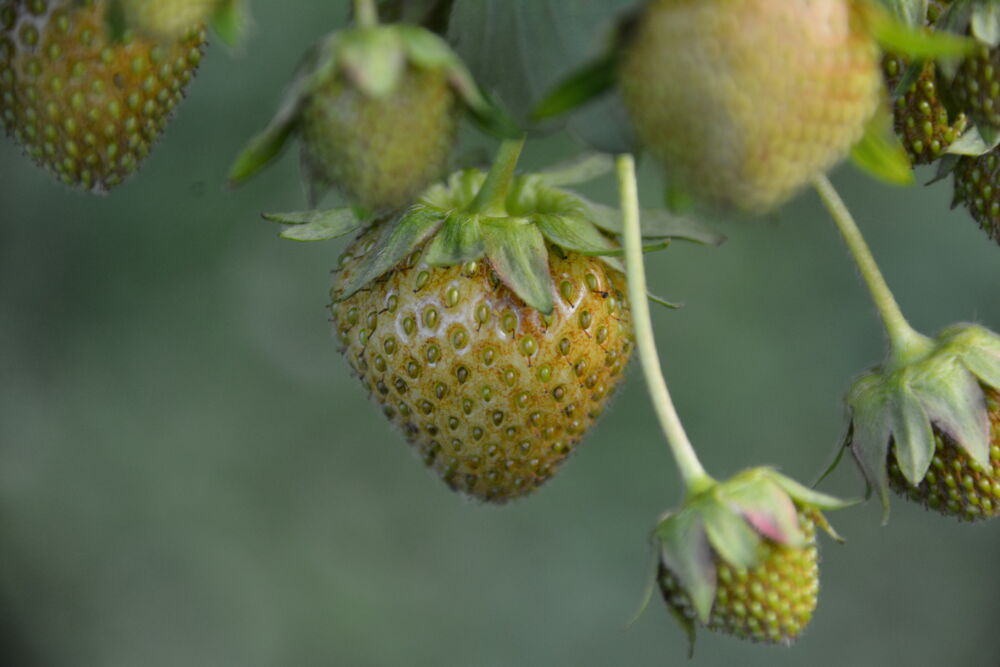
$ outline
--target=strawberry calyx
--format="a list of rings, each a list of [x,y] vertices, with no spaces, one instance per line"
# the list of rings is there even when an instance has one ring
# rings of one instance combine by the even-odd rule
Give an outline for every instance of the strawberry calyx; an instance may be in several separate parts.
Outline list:
[[[922,354],[899,364],[890,364],[877,368],[856,381],[846,399],[852,416],[847,443],[870,486],[878,495],[883,507],[883,520],[887,522],[889,513],[889,480],[888,463],[890,451],[902,475],[909,484],[917,486],[928,473],[935,453],[935,428],[945,434],[977,465],[985,469],[990,469],[990,424],[984,388],[1000,388],[1000,336],[978,325],[960,324],[942,331]]]
[[[299,128],[303,107],[313,92],[330,80],[341,79],[364,97],[379,99],[392,95],[408,70],[444,72],[452,90],[476,123],[485,130],[498,136],[507,137],[517,136],[520,132],[510,117],[482,92],[465,65],[442,38],[430,31],[418,26],[403,24],[378,24],[370,26],[358,26],[334,32],[307,51],[279,108],[266,128],[250,140],[234,162],[229,172],[229,183],[234,186],[248,179],[278,156],[290,138]]]
[[[506,142],[494,167],[488,172],[470,168],[453,173],[446,182],[429,187],[413,206],[396,215],[381,231],[361,268],[342,286],[342,299],[349,297],[383,275],[413,252],[424,252],[423,260],[433,267],[453,266],[486,259],[499,279],[531,307],[545,314],[551,313],[557,289],[549,268],[549,253],[566,251],[598,257],[617,270],[624,270],[617,256],[623,252],[614,236],[621,233],[621,216],[617,210],[591,201],[561,186],[592,179],[611,168],[609,158],[586,155],[579,160],[537,173],[513,174],[520,147],[510,151],[509,146],[520,142]],[[265,214],[265,219],[291,226],[281,234],[291,240],[314,241],[338,237],[368,226],[372,221],[356,209]],[[645,217],[644,236],[651,241],[646,250],[661,250],[675,238],[716,246],[725,239],[694,219],[674,216],[658,210]]]
[[[174,40],[190,30],[209,23],[218,36],[229,46],[235,46],[242,42],[250,25],[250,17],[243,0],[174,0],[163,2],[150,2],[146,0],[112,0],[108,5],[106,19],[112,37],[119,40],[127,29],[133,29],[150,37],[167,41]]]
[[[689,494],[681,510],[664,514],[654,532],[658,545],[659,571],[670,575],[687,598],[693,611],[693,617],[680,612],[680,607],[670,604],[671,609],[687,633],[693,648],[696,621],[707,626],[717,600],[720,568],[727,567],[745,571],[761,565],[768,552],[767,545],[778,545],[792,549],[805,549],[810,541],[807,533],[812,527],[804,525],[803,516],[822,528],[837,541],[842,541],[823,516],[820,511],[841,509],[854,503],[814,491],[768,467],[747,469],[724,482],[710,480]]]

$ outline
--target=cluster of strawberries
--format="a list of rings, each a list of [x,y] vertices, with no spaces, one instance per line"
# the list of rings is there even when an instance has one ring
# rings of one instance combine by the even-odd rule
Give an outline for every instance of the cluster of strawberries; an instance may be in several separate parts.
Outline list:
[[[644,331],[637,318],[647,307],[628,298],[620,241],[630,217],[565,188],[610,170],[612,161],[597,155],[534,174],[515,174],[523,131],[490,99],[442,37],[417,25],[379,23],[372,1],[357,0],[354,27],[335,32],[309,50],[272,122],[236,158],[229,181],[240,184],[275,158],[294,134],[300,135],[305,179],[314,203],[333,185],[351,202],[348,208],[268,214],[290,240],[317,241],[357,233],[335,270],[331,309],[335,330],[354,374],[423,458],[452,489],[497,504],[525,495],[552,476],[603,411]],[[892,348],[886,362],[857,381],[848,397],[853,423],[847,446],[887,508],[888,489],[965,520],[1000,514],[1000,339],[982,326],[959,325],[928,339],[906,325],[853,224],[823,174],[851,152],[859,164],[890,180],[908,180],[912,165],[936,161],[955,174],[956,198],[1000,241],[1000,81],[1000,30],[992,3],[848,0],[650,0],[622,20],[610,49],[538,104],[536,118],[562,113],[608,89],[620,93],[637,136],[664,168],[671,189],[688,193],[700,206],[742,214],[771,212],[809,184],[817,186],[857,257],[884,319]],[[208,23],[230,37],[241,22],[238,0],[0,0],[0,120],[29,156],[67,184],[102,193],[124,180],[149,153],[199,63]],[[815,527],[833,532],[820,512],[846,505],[762,467],[718,483],[694,465],[682,509],[666,514],[655,529],[660,545],[659,587],[685,628],[702,625],[759,641],[790,642],[810,620],[818,591]],[[462,116],[504,140],[490,170],[463,169],[444,179]],[[644,211],[642,234],[655,247],[675,238],[717,243],[718,237],[686,218]]]

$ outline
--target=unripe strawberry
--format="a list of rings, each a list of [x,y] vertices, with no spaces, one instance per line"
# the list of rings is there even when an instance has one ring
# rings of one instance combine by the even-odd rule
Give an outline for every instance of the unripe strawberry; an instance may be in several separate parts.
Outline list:
[[[632,348],[623,276],[598,259],[570,252],[549,254],[554,308],[547,316],[530,307],[503,285],[486,260],[442,268],[426,265],[418,251],[365,288],[342,300],[342,288],[365,258],[381,228],[365,231],[345,253],[334,286],[334,322],[347,358],[361,382],[415,448],[425,463],[436,471],[452,489],[485,500],[501,503],[531,491],[552,476],[602,411],[621,378]]]
[[[850,503],[813,491],[767,467],[747,470],[722,483],[709,479],[698,480],[679,511],[667,513],[655,528],[660,550],[657,583],[669,609],[686,630],[693,650],[696,625],[755,641],[790,644],[810,621],[817,602],[818,584],[816,533],[817,524],[835,538],[839,539],[820,511],[845,507]]]
[[[967,119],[964,113],[959,113],[953,120],[938,94],[939,83],[936,64],[932,61],[926,61],[919,76],[907,90],[896,99],[893,105],[895,131],[901,140],[912,165],[931,163],[941,157],[946,149],[964,132],[967,126]],[[884,67],[889,90],[895,89],[907,67],[907,59],[896,56],[885,56]]]
[[[708,202],[749,212],[765,212],[781,204],[814,177],[831,168],[857,142],[880,100],[881,84],[878,50],[852,0],[650,0],[636,19],[620,58],[619,81],[621,95],[639,137],[679,186]]]
[[[452,87],[446,71],[408,68],[391,92],[383,96],[372,96],[351,85],[346,78],[334,72],[312,90],[302,109],[302,157],[307,177],[319,191],[337,185],[348,199],[380,212],[397,209],[411,203],[427,185],[445,173],[458,129],[462,106]]]
[[[954,184],[953,206],[963,203],[972,217],[986,233],[989,237],[1000,243],[1000,151],[994,149],[978,156],[962,156],[956,161],[953,172]]]
[[[717,591],[706,628],[758,642],[791,644],[809,623],[817,603],[819,586],[815,523],[809,515],[799,513],[799,525],[806,538],[805,546],[782,545],[766,539],[759,545],[758,564],[748,569],[717,561]],[[676,614],[692,620],[697,617],[690,599],[675,576],[661,563],[659,570],[659,586],[664,599]]]
[[[953,439],[935,427],[935,450],[931,465],[923,479],[918,485],[913,486],[906,480],[894,458],[889,459],[889,483],[894,491],[941,513],[971,520],[990,518],[1000,513],[1000,392],[987,388],[986,393],[991,428],[990,449],[990,466],[986,468],[970,458]]]
[[[205,32],[196,29],[167,44],[126,33],[121,41],[112,40],[106,24],[107,0],[10,0],[0,3],[0,113],[6,132],[22,144],[26,153],[65,183],[96,192],[106,192],[136,170],[163,130],[200,62]]]
[[[951,92],[957,106],[963,109],[977,125],[1000,129],[1000,82],[997,78],[996,74],[1000,65],[1000,50],[981,43],[975,54],[963,59],[952,83]]]

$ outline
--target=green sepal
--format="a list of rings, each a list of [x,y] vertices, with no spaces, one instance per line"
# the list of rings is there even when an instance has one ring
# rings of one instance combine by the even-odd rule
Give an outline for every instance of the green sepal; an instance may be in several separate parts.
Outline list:
[[[862,138],[851,150],[851,160],[855,165],[879,179],[894,185],[911,185],[914,181],[913,171],[904,147],[892,127],[892,115],[883,105],[866,124]]]
[[[593,180],[613,171],[615,166],[614,157],[606,153],[592,152],[587,152],[561,163],[552,166],[533,174],[533,178],[545,185],[553,187],[582,184]]]
[[[650,238],[670,238],[684,240],[706,245],[718,246],[725,242],[725,236],[713,230],[703,222],[693,217],[675,215],[663,209],[642,209],[640,216],[642,236]],[[615,208],[585,200],[587,208],[587,218],[600,228],[613,234],[621,234],[623,229],[621,212]]]
[[[649,253],[661,251],[669,247],[672,243],[672,239],[667,238],[643,244],[642,249],[642,253]],[[615,247],[601,251],[596,251],[585,253],[593,256],[606,257],[623,257],[625,253],[624,247]]]
[[[646,295],[649,300],[656,304],[672,310],[682,309],[685,305],[681,302],[671,302],[648,291],[647,291]]]
[[[819,492],[805,486],[791,478],[772,470],[768,470],[768,477],[777,484],[795,501],[802,505],[810,506],[818,510],[835,510],[844,509],[857,504],[860,500],[852,499],[844,500],[831,495]],[[846,448],[840,447],[841,454]]]
[[[927,415],[928,424],[933,423],[986,470],[990,467],[990,442],[989,419],[982,390],[975,376],[956,358],[952,358],[947,355],[937,355],[918,367],[921,373],[910,382]]]
[[[995,2],[983,2],[973,6],[970,21],[970,32],[981,42],[994,48],[1000,45],[1000,6]]]
[[[933,59],[954,56],[958,57],[971,54],[978,47],[975,40],[943,30],[931,30],[919,25],[915,26],[908,25],[887,12],[872,5],[867,5],[865,14],[866,24],[870,33],[886,51],[916,58]]]
[[[370,28],[357,28],[339,32],[337,42],[338,67],[362,94],[372,98],[382,98],[388,96],[395,90],[407,67],[407,53],[398,29],[393,26],[379,26]]]
[[[244,40],[250,25],[250,19],[243,0],[221,0],[211,20],[211,24],[214,31],[226,45],[232,48],[241,44]]]
[[[553,214],[536,214],[530,218],[546,239],[563,248],[587,255],[614,255],[620,248],[587,219],[580,216],[572,216]]]
[[[759,473],[740,483],[734,483],[735,479],[725,485],[725,497],[756,532],[776,543],[799,548],[806,546],[806,538],[800,527],[795,503],[776,481],[769,478],[767,469],[758,469],[752,472]]]
[[[887,8],[898,20],[906,25],[913,27],[921,27],[925,24],[928,6],[928,0],[881,0],[881,4]]]
[[[702,623],[707,623],[714,603],[717,587],[717,572],[715,560],[701,514],[690,506],[661,520],[655,532],[661,543],[660,552],[662,563],[678,581],[681,587],[687,594],[698,617]]]
[[[762,539],[750,526],[737,509],[723,500],[728,497],[728,493],[724,494],[722,488],[716,487],[716,492],[700,500],[697,505],[704,522],[706,533],[713,548],[723,561],[737,568],[749,569],[757,565],[759,560],[758,550]]]
[[[478,215],[458,211],[450,214],[440,230],[428,246],[423,259],[431,266],[448,266],[465,263],[477,260],[485,254],[485,247],[481,232]]]
[[[320,241],[336,238],[353,232],[363,227],[367,221],[351,208],[338,208],[336,209],[293,212],[287,213],[265,213],[261,215],[265,220],[291,226],[281,232],[280,236],[285,239],[297,241]]]
[[[984,327],[977,325],[962,324],[950,327],[941,332],[938,337],[947,353],[954,355],[960,359],[963,365],[984,384],[995,389],[1000,389],[1000,336]]]
[[[937,162],[937,168],[934,175],[925,185],[931,185],[945,179],[952,174],[962,158],[962,156],[946,153],[939,158]],[[953,199],[951,208],[955,208],[960,202]],[[958,194],[956,191],[955,195],[957,198]]]
[[[989,152],[1000,145],[1000,134],[988,126],[981,127],[974,125],[961,135],[958,139],[948,146],[946,152],[953,155],[978,156]],[[989,142],[985,137],[989,135]]]
[[[535,106],[530,115],[532,121],[539,121],[557,116],[576,108],[605,93],[616,85],[619,60],[617,50],[611,50],[568,75]]]
[[[129,27],[125,9],[121,4],[120,0],[111,0],[108,5],[104,18],[105,28],[107,32],[109,42],[116,44],[123,42]]]
[[[915,59],[910,61],[896,85],[890,93],[890,98],[893,102],[904,95],[918,80],[922,72],[926,62],[924,59]]]
[[[929,468],[935,449],[933,429],[926,413],[916,395],[907,386],[901,386],[896,391],[892,403],[891,422],[894,455],[903,476],[914,486],[920,483]]]
[[[883,509],[883,523],[887,523],[889,516],[889,493],[888,472],[886,464],[891,434],[891,425],[889,408],[889,398],[886,394],[881,376],[877,373],[869,373],[855,382],[846,400],[851,411],[852,427],[851,450],[872,490],[877,494]]]
[[[419,206],[415,206],[387,225],[356,273],[352,274],[343,286],[342,299],[346,299],[372,281],[382,276],[415,250],[440,228],[444,221],[444,217],[439,211]]]
[[[553,311],[552,281],[548,259],[548,251],[542,232],[526,218],[501,218],[481,217],[480,224],[482,237],[485,247],[485,253],[493,269],[504,283],[529,306],[545,315]]]

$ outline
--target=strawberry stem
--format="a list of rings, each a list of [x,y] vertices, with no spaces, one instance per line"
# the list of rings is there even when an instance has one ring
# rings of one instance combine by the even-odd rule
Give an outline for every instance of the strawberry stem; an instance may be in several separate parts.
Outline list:
[[[502,141],[496,157],[484,182],[475,198],[468,207],[469,212],[502,216],[506,214],[505,201],[522,150],[525,142],[525,136],[518,139],[509,139]]]
[[[354,0],[354,18],[357,26],[367,28],[377,26],[379,22],[375,0]]]
[[[889,339],[890,347],[889,367],[897,367],[927,353],[932,345],[929,339],[912,328],[906,319],[878,267],[869,247],[849,210],[825,174],[814,179],[814,186],[838,228],[867,286],[873,301],[878,311]]]
[[[627,274],[628,291],[638,352],[649,394],[662,429],[689,494],[696,494],[712,482],[702,465],[684,429],[667,387],[656,347],[650,311],[648,303],[639,212],[638,190],[636,181],[634,159],[631,154],[621,154],[616,160],[623,221],[623,233]]]

